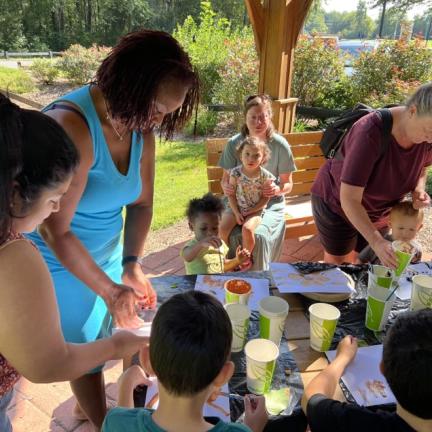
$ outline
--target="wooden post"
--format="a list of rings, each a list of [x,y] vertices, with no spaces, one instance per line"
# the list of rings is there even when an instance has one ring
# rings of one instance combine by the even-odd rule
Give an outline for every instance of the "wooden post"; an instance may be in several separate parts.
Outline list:
[[[245,0],[247,8],[253,28],[260,61],[259,91],[270,95],[274,100],[273,108],[274,112],[273,120],[277,130],[282,133],[291,133],[294,125],[295,110],[297,99],[290,97],[293,68],[294,49],[305,18],[313,0],[266,0],[262,3],[258,0]]]

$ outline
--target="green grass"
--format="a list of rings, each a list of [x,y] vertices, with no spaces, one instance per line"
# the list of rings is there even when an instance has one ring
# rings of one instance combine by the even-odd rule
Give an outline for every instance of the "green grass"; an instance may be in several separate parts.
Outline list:
[[[207,181],[204,142],[195,142],[177,141],[175,142],[163,142],[157,144],[156,153],[156,172],[155,185],[154,212],[152,226],[152,230],[168,227],[184,218],[186,207],[190,199],[201,196],[207,192]]]
[[[22,70],[18,69],[14,69],[6,67],[0,67],[0,89],[8,90],[11,92],[20,94],[32,91],[34,89],[34,85],[28,73]]]

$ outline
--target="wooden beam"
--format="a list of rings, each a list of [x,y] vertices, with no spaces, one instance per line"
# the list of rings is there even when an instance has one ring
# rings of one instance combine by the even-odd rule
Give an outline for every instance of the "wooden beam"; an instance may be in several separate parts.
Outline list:
[[[260,0],[245,0],[246,9],[253,28],[256,47],[258,54],[261,52],[262,43],[264,35],[264,10]]]
[[[274,100],[274,123],[277,130],[283,133],[291,132],[293,127],[296,103],[287,104],[286,99],[290,100],[291,87],[293,68],[294,50],[306,16],[313,0],[264,0],[263,6],[264,16],[264,23],[263,38],[260,44],[260,68],[259,91],[270,95]]]

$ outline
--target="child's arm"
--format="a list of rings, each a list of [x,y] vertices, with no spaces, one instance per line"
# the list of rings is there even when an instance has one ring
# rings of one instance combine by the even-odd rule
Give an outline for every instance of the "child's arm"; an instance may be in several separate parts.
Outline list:
[[[228,196],[228,200],[231,208],[236,218],[238,225],[242,225],[244,221],[244,218],[240,211],[238,207],[235,191],[236,191],[236,179],[234,176],[230,175],[229,180],[229,184],[233,186],[234,190],[234,194]]]
[[[182,256],[185,261],[189,262],[195,259],[200,252],[205,248],[212,246],[218,249],[222,244],[221,239],[215,236],[209,236],[192,246],[187,246],[183,248],[182,252]]]
[[[250,252],[246,249],[242,248],[239,244],[236,250],[236,257],[232,259],[229,259],[225,258],[224,265],[224,272],[227,272],[232,270],[250,258]]]
[[[357,339],[351,336],[346,336],[338,345],[336,358],[320,373],[309,383],[304,392],[301,403],[303,411],[307,414],[307,406],[311,397],[317,394],[321,394],[329,398],[332,398],[341,377],[349,363],[354,359],[357,351]]]
[[[145,385],[149,386],[153,384],[149,381],[144,371],[139,365],[133,365],[126,370],[118,379],[118,406],[128,408],[134,408],[133,393],[134,389],[139,385]]]

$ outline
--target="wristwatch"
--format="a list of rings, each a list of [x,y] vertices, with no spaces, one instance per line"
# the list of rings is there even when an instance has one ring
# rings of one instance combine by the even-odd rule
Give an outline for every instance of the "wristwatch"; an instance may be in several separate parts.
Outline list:
[[[143,258],[144,257],[128,255],[130,256],[125,256],[122,258],[121,265],[124,266],[129,263],[137,263],[141,265],[143,264]]]

